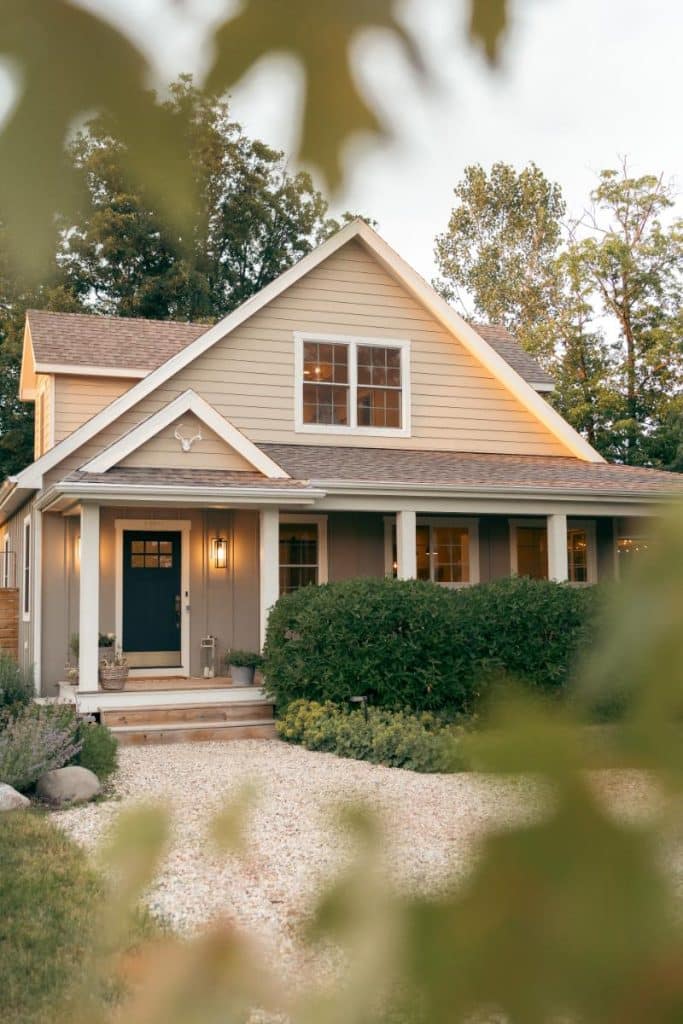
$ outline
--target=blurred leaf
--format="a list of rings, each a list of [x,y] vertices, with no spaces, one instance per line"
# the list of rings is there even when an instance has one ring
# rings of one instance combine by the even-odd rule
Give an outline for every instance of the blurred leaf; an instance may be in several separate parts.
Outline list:
[[[471,9],[469,27],[469,32],[472,42],[482,46],[488,61],[492,66],[499,62],[501,42],[508,24],[507,0],[471,0]]]
[[[78,195],[75,175],[64,151],[68,136],[83,118],[105,107],[122,121],[128,171],[144,183],[174,224],[184,223],[190,209],[191,189],[190,165],[182,153],[170,119],[146,86],[149,68],[144,57],[129,40],[102,20],[65,0],[0,0],[0,58],[8,58],[16,70],[15,83],[19,98],[0,134],[0,218],[4,221],[12,257],[23,271],[37,277],[46,267],[55,248],[55,212],[74,210]]]
[[[247,0],[238,14],[219,28],[215,38],[216,58],[207,80],[208,89],[223,92],[235,83],[253,64],[270,53],[286,52],[292,54],[300,61],[306,76],[306,85],[300,157],[318,166],[333,187],[338,186],[342,177],[340,149],[349,136],[360,132],[381,133],[385,128],[358,87],[352,66],[350,47],[362,30],[373,28],[386,29],[399,39],[414,68],[423,73],[423,64],[415,42],[395,18],[393,0],[291,0]]]

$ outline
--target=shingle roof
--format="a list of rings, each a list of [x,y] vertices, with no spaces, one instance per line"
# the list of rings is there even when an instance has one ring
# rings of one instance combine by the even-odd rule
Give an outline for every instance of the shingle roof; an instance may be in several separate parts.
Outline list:
[[[29,310],[27,314],[36,363],[150,371],[165,362],[207,330],[209,325],[133,318]]]
[[[168,321],[74,313],[60,313],[30,309],[27,313],[36,362],[42,364],[150,371],[165,362],[205,332],[211,325],[188,322]],[[524,379],[533,384],[553,384],[552,379],[502,326],[471,324],[477,331]]]
[[[526,352],[510,333],[502,325],[484,324],[472,322],[471,326],[504,358],[513,369],[529,383],[550,385],[554,383],[552,376],[544,370],[532,356]]]
[[[663,495],[669,493],[683,493],[683,475],[650,469],[623,466],[605,463],[589,463],[573,457],[551,457],[428,451],[408,451],[360,447],[262,444],[261,448],[293,478],[315,481],[366,481],[397,484],[439,486],[454,488],[512,491],[526,490],[535,491],[589,492],[597,495],[623,493]]]
[[[258,472],[196,469],[126,467],[114,467],[104,473],[94,474],[76,470],[64,479],[66,483],[109,484],[140,486],[151,486],[161,488],[169,486],[226,489],[247,487],[281,489],[301,489],[308,486],[307,481],[283,478],[268,478]]]

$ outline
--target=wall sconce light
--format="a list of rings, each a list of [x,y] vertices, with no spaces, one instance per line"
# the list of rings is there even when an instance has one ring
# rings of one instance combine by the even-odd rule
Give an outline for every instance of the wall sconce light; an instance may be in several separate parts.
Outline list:
[[[227,540],[222,537],[215,537],[212,542],[212,556],[215,569],[224,569],[227,565]]]

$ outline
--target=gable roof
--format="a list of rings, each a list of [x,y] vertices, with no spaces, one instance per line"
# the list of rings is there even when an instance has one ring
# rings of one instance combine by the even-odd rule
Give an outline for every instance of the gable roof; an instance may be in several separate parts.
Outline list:
[[[352,239],[360,241],[387,271],[395,277],[505,388],[575,456],[590,462],[604,462],[602,456],[535,391],[471,325],[452,309],[418,273],[414,270],[372,229],[362,220],[355,219],[223,319],[152,371],[18,475],[16,481],[22,487],[41,487],[44,473],[65,458],[187,366]]]
[[[520,376],[527,381],[538,391],[550,391],[554,389],[554,381],[551,375],[541,367],[539,363],[528,353],[522,347],[503,325],[471,322],[471,326],[491,345]]]
[[[110,470],[181,416],[191,412],[212,431],[246,460],[260,473],[270,479],[281,479],[289,476],[274,461],[192,389],[188,389],[174,400],[139,424],[82,467],[84,474],[103,474]]]
[[[183,349],[207,330],[208,324],[189,323],[75,313],[57,313],[40,310],[27,310],[27,318],[37,372],[55,372],[56,367],[82,372],[97,368],[101,371],[139,371],[138,376],[142,377]]]

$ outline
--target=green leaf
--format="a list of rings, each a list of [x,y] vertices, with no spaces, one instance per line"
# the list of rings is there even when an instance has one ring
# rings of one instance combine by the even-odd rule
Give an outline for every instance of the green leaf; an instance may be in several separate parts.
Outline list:
[[[259,60],[271,52],[291,53],[300,61],[306,76],[306,93],[299,157],[318,166],[333,187],[338,186],[342,177],[340,150],[349,136],[360,132],[379,134],[385,131],[378,114],[359,90],[352,68],[350,47],[362,30],[375,28],[388,30],[401,41],[411,64],[422,73],[424,69],[416,44],[394,17],[394,0],[313,0],[292,0],[285,4],[278,0],[248,0],[238,15],[220,27],[215,37],[216,57],[206,83],[208,90],[225,91]]]

